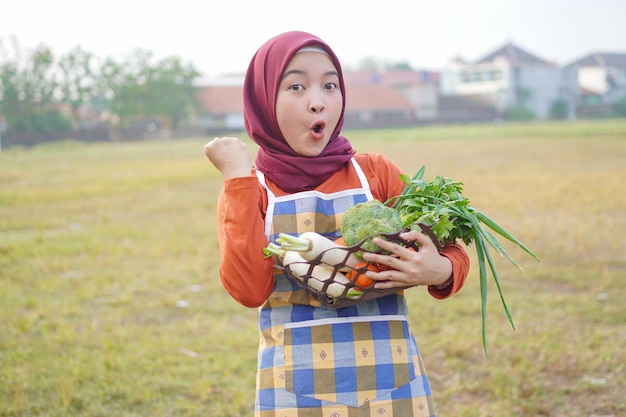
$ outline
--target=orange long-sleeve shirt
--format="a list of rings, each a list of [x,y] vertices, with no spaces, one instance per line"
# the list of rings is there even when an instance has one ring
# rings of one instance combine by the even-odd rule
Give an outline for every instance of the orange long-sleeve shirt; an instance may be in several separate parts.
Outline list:
[[[255,307],[262,305],[269,296],[273,288],[273,258],[265,259],[262,253],[268,242],[264,232],[267,203],[267,194],[255,175],[236,178],[226,180],[220,193],[217,210],[219,247],[221,256],[220,269],[220,278],[225,288],[233,298],[244,306]],[[401,193],[405,185],[399,180],[400,168],[381,154],[361,153],[354,156],[367,178],[374,198],[380,201],[384,201]],[[461,245],[447,244],[441,253],[451,261],[453,273],[453,285],[443,290],[438,290],[432,287],[428,289],[432,296],[439,299],[447,298],[461,289],[469,272],[469,258]],[[331,193],[350,188],[359,187],[360,183],[352,164],[348,163],[315,190],[325,193]],[[268,185],[276,196],[287,194],[267,180]]]

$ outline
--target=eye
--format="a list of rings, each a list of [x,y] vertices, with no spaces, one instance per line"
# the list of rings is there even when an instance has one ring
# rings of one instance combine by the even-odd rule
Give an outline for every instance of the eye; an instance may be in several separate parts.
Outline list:
[[[294,84],[290,86],[289,89],[295,91],[300,91],[304,90],[304,86],[300,84]]]
[[[337,88],[337,84],[333,82],[332,82],[325,84],[324,88],[327,90],[335,90]]]

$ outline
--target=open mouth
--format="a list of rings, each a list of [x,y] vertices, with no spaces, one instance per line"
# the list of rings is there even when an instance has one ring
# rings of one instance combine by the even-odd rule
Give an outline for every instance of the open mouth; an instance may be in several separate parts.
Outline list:
[[[313,129],[313,130],[315,133],[319,133],[322,129],[324,127],[320,124],[317,124]]]

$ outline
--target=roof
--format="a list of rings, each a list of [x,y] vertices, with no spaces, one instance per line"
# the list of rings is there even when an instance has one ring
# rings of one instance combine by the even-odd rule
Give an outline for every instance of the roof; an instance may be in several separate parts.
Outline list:
[[[535,64],[542,64],[549,65],[550,63],[527,51],[510,42],[509,42],[474,63],[476,64],[493,62],[498,57],[504,57],[512,64],[526,64],[530,63]]]
[[[388,85],[411,84],[438,83],[439,73],[430,71],[402,70],[376,71],[364,71],[349,71],[343,73],[344,81],[346,85],[349,89],[356,85],[372,85],[377,84]]]
[[[209,113],[216,114],[239,113],[243,113],[243,85],[236,86],[226,85],[224,86],[208,86],[198,88],[196,92],[196,98],[202,109]]]
[[[382,110],[387,111],[412,110],[411,104],[405,97],[392,87],[380,85],[352,85],[347,89],[346,98],[346,111],[378,111]]]
[[[587,55],[567,65],[568,66],[599,66],[603,67],[607,66],[618,67],[626,67],[626,53],[617,53],[596,52]]]
[[[352,85],[347,89],[346,106],[346,111],[378,111],[383,110],[387,111],[410,110],[412,109],[411,105],[407,99],[395,89],[389,86],[379,85]],[[243,86],[208,86],[198,88],[196,94],[196,98],[202,109],[208,113],[215,114],[243,113]]]

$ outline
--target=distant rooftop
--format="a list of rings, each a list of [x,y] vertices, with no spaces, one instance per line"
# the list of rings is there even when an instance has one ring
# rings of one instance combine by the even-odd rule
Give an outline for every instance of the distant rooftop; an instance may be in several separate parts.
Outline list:
[[[227,74],[223,75],[207,77],[203,77],[195,81],[195,85],[199,87],[208,86],[238,86],[243,85],[245,74]]]
[[[486,56],[475,62],[476,64],[493,62],[498,57],[504,57],[512,64],[531,63],[535,63],[549,65],[550,63],[527,51],[517,46],[511,42],[509,42]]]
[[[626,53],[608,53],[596,52],[585,56],[567,65],[570,66],[605,66],[626,67]]]

